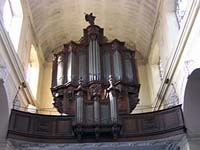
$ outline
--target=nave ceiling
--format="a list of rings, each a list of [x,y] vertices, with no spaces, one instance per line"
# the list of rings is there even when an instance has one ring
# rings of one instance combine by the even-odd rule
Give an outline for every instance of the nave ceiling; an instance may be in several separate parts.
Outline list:
[[[95,24],[99,25],[100,27],[104,28],[104,34],[109,40],[118,39],[122,41],[125,41],[127,46],[132,49],[136,49],[141,55],[142,58],[146,58],[149,50],[153,33],[158,11],[159,0],[27,0],[31,15],[33,27],[39,44],[44,53],[46,60],[50,55],[51,53],[60,49],[64,43],[66,43],[72,40],[78,42],[83,34],[83,28],[86,28],[88,25],[84,18],[84,13],[88,13],[93,12],[94,16],[96,16]]]

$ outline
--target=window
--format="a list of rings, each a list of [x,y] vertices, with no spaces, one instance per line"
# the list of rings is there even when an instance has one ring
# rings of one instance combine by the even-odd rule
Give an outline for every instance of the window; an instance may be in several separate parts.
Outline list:
[[[30,58],[29,60],[27,72],[27,76],[26,78],[28,79],[26,79],[28,83],[34,97],[35,99],[37,95],[38,84],[39,76],[39,62],[37,53],[34,47],[35,46],[31,46]]]
[[[176,0],[176,15],[179,26],[183,25],[182,24],[182,22],[186,12],[188,2],[186,1],[188,0]]]
[[[16,51],[17,51],[20,37],[22,23],[23,17],[22,9],[20,0],[6,0],[3,10],[3,18],[4,26],[6,30],[9,34],[9,36]]]

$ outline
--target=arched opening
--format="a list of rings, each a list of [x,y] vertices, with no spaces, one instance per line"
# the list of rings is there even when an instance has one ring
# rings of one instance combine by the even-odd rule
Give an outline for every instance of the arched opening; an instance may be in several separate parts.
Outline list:
[[[28,83],[33,95],[36,100],[37,96],[38,84],[39,76],[39,62],[37,53],[33,45],[31,47],[29,62],[28,64],[27,75],[26,79]]]
[[[200,110],[200,91],[199,93],[200,85],[200,68],[196,69],[189,75],[185,90],[184,101],[183,106],[185,122],[188,134],[193,136],[194,135],[200,135],[200,122],[199,118]]]

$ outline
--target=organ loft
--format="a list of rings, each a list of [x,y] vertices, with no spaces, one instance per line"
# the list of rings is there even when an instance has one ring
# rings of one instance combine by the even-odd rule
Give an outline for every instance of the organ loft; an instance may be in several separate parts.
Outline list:
[[[139,102],[138,96],[140,85],[138,82],[137,69],[135,61],[135,51],[127,48],[124,43],[116,39],[109,41],[104,35],[104,29],[95,24],[95,16],[92,14],[85,14],[85,19],[90,24],[87,28],[83,30],[83,36],[78,43],[72,41],[64,45],[64,49],[55,55],[53,63],[52,80],[52,84],[51,89],[54,100],[54,105],[61,114],[69,115],[73,116],[72,130],[75,136],[80,140],[86,137],[94,137],[98,139],[101,137],[112,137],[115,139],[120,135],[120,131],[122,126],[121,121],[121,116],[125,114],[130,114]]]
[[[85,20],[89,22],[89,26],[83,30],[83,36],[78,43],[72,41],[64,45],[63,50],[57,53],[53,62],[51,91],[53,96],[53,104],[61,115],[48,115],[26,112],[19,110],[12,109],[9,122],[7,138],[33,142],[56,143],[72,143],[109,142],[130,142],[151,140],[165,138],[183,134],[186,132],[184,123],[181,105],[176,106],[157,111],[135,114],[131,114],[139,101],[138,96],[140,85],[138,80],[137,69],[135,61],[135,51],[126,48],[125,43],[118,40],[108,41],[103,33],[103,29],[95,24],[95,16],[92,14],[85,14]],[[167,147],[171,148],[171,143]]]

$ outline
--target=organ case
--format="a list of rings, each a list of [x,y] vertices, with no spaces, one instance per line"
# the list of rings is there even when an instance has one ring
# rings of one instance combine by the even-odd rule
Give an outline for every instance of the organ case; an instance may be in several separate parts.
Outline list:
[[[75,115],[75,124],[76,130],[73,130],[77,136],[80,136],[79,129],[80,125],[88,125],[92,126],[109,125],[113,128],[113,136],[116,128],[117,133],[120,126],[120,114],[128,114],[135,108],[138,102],[139,85],[135,58],[135,51],[127,48],[124,43],[116,39],[112,41],[108,41],[104,34],[103,29],[93,23],[92,23],[84,30],[84,34],[79,43],[74,42],[72,41],[64,45],[64,49],[60,52],[56,54],[53,62],[52,81],[52,85],[51,89],[54,100],[54,105],[61,114],[68,114]],[[112,125],[116,125],[115,129]],[[96,134],[97,138],[98,134]]]

